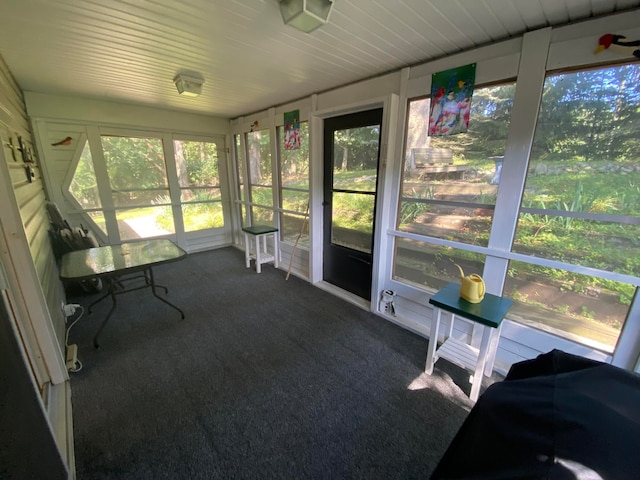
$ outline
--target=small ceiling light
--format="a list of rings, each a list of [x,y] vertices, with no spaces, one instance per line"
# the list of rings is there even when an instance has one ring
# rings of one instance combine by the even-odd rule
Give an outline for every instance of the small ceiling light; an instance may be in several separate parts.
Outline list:
[[[202,85],[205,81],[203,79],[185,75],[179,74],[173,80],[180,95],[184,96],[193,97],[198,97],[201,93]]]
[[[281,15],[285,24],[292,26],[303,32],[308,33],[327,23],[333,4],[333,0],[280,0],[279,3]]]

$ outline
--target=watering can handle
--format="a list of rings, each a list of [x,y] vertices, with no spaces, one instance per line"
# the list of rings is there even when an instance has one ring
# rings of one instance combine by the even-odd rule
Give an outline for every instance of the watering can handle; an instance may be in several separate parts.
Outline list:
[[[472,274],[469,276],[475,280],[479,280],[481,283],[481,291],[480,296],[482,296],[485,294],[486,290],[485,282],[481,276],[477,274]]]

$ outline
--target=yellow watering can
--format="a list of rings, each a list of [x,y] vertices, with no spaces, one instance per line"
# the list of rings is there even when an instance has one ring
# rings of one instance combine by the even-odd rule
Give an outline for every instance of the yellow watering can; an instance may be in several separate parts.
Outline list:
[[[482,301],[484,297],[486,289],[485,283],[480,275],[472,274],[465,276],[463,270],[459,265],[455,264],[460,271],[461,278],[460,297],[471,303],[478,303]]]

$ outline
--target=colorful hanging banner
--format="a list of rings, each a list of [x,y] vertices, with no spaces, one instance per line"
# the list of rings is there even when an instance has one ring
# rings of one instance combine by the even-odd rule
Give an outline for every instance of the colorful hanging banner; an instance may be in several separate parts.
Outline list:
[[[429,126],[429,135],[434,136],[451,135],[466,132],[468,128],[471,103],[475,81],[476,63],[433,74],[431,88],[431,108]]]
[[[300,135],[299,110],[295,110],[293,111],[284,113],[284,146],[285,150],[290,150],[299,149],[301,144]]]

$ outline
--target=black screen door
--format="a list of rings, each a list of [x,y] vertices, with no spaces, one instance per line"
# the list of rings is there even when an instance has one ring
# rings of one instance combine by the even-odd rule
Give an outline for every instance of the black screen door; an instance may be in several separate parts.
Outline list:
[[[326,119],[324,126],[324,245],[323,274],[324,280],[368,300],[371,299],[372,262],[376,197],[382,116],[382,108]]]

